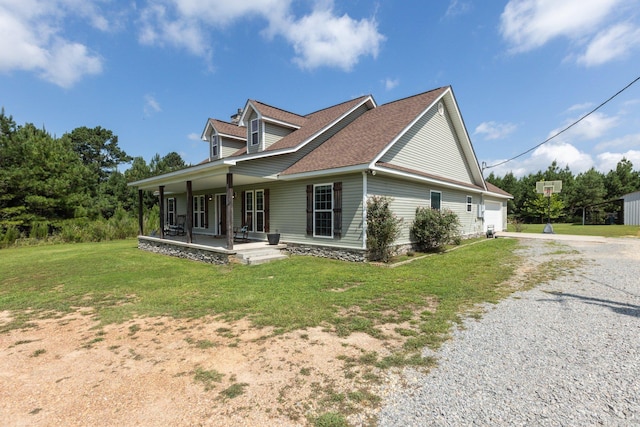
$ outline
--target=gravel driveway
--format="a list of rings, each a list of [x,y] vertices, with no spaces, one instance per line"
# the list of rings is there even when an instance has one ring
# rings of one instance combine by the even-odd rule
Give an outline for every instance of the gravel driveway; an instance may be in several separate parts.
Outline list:
[[[606,239],[605,243],[574,241],[550,242],[522,239],[523,254],[534,260],[563,259],[582,259],[581,265],[571,273],[530,290],[516,293],[496,306],[491,306],[480,320],[469,319],[436,354],[440,364],[427,375],[408,369],[390,382],[379,417],[379,426],[477,426],[513,425],[570,426],[621,426],[640,425],[640,239]]]

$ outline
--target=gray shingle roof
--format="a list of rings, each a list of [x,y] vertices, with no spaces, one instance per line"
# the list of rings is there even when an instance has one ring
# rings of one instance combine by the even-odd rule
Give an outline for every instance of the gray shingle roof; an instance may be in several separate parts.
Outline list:
[[[371,163],[385,147],[405,130],[410,123],[449,88],[443,87],[420,94],[385,104],[364,113],[353,122],[306,156],[301,159],[282,173],[284,175],[295,174]]]

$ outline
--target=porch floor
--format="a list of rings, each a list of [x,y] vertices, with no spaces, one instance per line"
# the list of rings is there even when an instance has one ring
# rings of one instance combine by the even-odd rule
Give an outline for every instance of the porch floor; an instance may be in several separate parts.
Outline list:
[[[213,250],[218,250],[222,252],[228,252],[226,236],[215,236],[199,234],[193,234],[191,245],[205,246]],[[276,248],[281,249],[287,246],[282,244],[276,245],[271,245],[266,241],[262,241],[250,240],[246,241],[236,240],[234,242],[232,252],[240,253],[244,251],[249,251],[264,248]],[[161,240],[167,243],[174,242],[178,242],[186,245],[187,240],[185,235],[170,235],[172,236],[165,235],[164,239],[160,239]],[[155,238],[159,239],[156,235]]]

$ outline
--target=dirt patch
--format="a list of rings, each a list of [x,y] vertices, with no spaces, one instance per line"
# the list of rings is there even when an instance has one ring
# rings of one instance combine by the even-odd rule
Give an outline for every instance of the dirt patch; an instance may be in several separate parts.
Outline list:
[[[36,327],[0,334],[0,411],[4,425],[132,425],[283,426],[306,425],[309,418],[320,414],[332,405],[342,405],[343,412],[353,412],[352,421],[366,425],[377,409],[370,380],[379,374],[371,365],[353,362],[374,351],[384,357],[400,344],[398,340],[377,340],[366,334],[355,333],[344,339],[320,328],[296,331],[279,335],[269,328],[257,329],[245,321],[227,323],[211,318],[195,320],[178,320],[170,318],[140,318],[121,324],[102,327],[88,315],[80,311],[60,318],[34,321]],[[2,311],[0,321],[8,321],[11,315]]]

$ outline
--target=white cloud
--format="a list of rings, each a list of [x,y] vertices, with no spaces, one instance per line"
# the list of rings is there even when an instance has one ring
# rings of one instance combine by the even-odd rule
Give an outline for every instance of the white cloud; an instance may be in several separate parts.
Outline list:
[[[467,1],[451,0],[447,9],[445,13],[445,17],[452,17],[467,13],[473,8],[471,2]]]
[[[606,149],[613,149],[611,148],[622,149],[640,147],[640,134],[630,134],[617,138],[599,143],[593,148],[597,151],[603,151]],[[637,165],[640,166],[640,164]]]
[[[477,126],[474,132],[474,136],[476,134],[483,135],[485,140],[490,140],[501,139],[505,137],[514,132],[517,128],[516,124],[508,123],[499,123],[492,121],[484,122]]]
[[[632,50],[640,44],[640,28],[634,26],[628,23],[622,23],[602,31],[595,36],[587,48],[584,54],[578,57],[577,62],[586,66],[596,66],[617,59],[627,57]]]
[[[224,27],[232,24],[241,19],[260,18],[264,19],[266,26],[261,33],[269,39],[280,35],[293,47],[295,54],[293,61],[302,69],[312,69],[325,66],[338,68],[348,71],[364,56],[376,57],[384,38],[378,31],[376,22],[374,18],[356,20],[345,14],[341,16],[335,13],[333,0],[317,0],[311,13],[298,18],[294,15],[291,5],[291,0],[259,0],[248,2],[224,2],[216,0],[161,0],[143,9],[141,15],[140,42],[149,45],[171,46],[185,48],[193,54],[209,58],[211,53],[208,47],[211,29]]]
[[[521,177],[533,173],[546,170],[555,160],[559,167],[563,168],[568,165],[573,174],[583,172],[595,165],[591,155],[581,151],[571,144],[560,142],[550,142],[539,147],[534,150],[529,157],[514,160],[493,168],[485,170],[485,176],[492,172],[498,176],[503,176],[510,171],[517,177]],[[504,160],[497,160],[486,163],[490,165],[497,164]]]
[[[286,25],[280,30],[281,34],[292,44],[296,55],[293,61],[303,69],[313,69],[323,66],[336,67],[349,72],[363,55],[369,55],[376,59],[380,45],[384,38],[377,30],[377,23],[372,19],[355,20],[347,15],[336,16],[331,8],[318,9],[298,20],[288,20]]]
[[[500,31],[503,36],[511,46],[513,52],[525,52],[540,47],[556,37],[567,37],[571,39],[577,39],[586,35],[592,34],[605,19],[623,0],[511,0],[506,6],[501,16]]]
[[[573,105],[567,109],[567,112],[571,113],[577,111],[585,111],[593,107],[595,105],[594,104],[590,102],[585,102],[587,103],[577,104]]]
[[[597,156],[597,169],[602,172],[605,173],[611,170],[615,170],[618,162],[624,158],[630,161],[633,165],[634,170],[640,171],[640,150],[629,150],[623,153],[618,153],[608,152],[602,153]]]
[[[149,117],[154,114],[162,111],[161,107],[159,103],[155,98],[155,97],[149,94],[148,94],[144,96],[145,102],[145,104],[143,109],[145,117]]]
[[[166,6],[159,4],[154,4],[142,11],[141,16],[141,26],[139,36],[139,40],[142,44],[164,46],[169,45],[175,47],[184,48],[193,54],[208,57],[209,51],[201,29],[198,22],[191,20],[184,16],[176,18],[168,11]]]
[[[399,79],[396,79],[386,78],[383,82],[385,86],[385,89],[388,91],[393,89],[399,85]]]
[[[101,29],[109,27],[105,19],[100,17],[98,11],[92,7],[85,7],[75,10],[72,6],[76,3],[72,0],[47,1],[43,0],[26,0],[18,2],[3,2],[0,6],[0,72],[10,72],[16,70],[33,71],[43,79],[65,88],[70,87],[87,75],[98,74],[102,71],[102,60],[100,56],[91,52],[86,45],[63,38],[63,25],[67,20],[77,17],[87,18],[95,28]]]
[[[187,137],[188,139],[194,141],[202,141],[201,136],[200,134],[192,133],[191,133],[187,135]]]
[[[579,64],[587,67],[600,65],[611,61],[628,57],[640,43],[640,28],[631,21],[635,16],[636,0],[510,0],[500,17],[500,33],[508,44],[510,53],[527,52],[541,47],[554,39],[563,38],[569,40],[571,51],[566,58]]]
[[[561,135],[558,140],[576,139],[583,140],[590,140],[599,138],[618,125],[619,121],[617,117],[611,117],[599,112],[595,112],[584,119]],[[552,130],[549,134],[550,137],[577,120],[578,118],[568,119],[562,127],[562,128]]]

